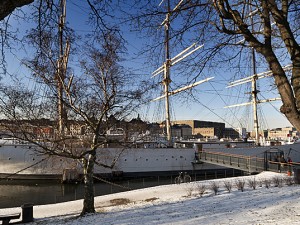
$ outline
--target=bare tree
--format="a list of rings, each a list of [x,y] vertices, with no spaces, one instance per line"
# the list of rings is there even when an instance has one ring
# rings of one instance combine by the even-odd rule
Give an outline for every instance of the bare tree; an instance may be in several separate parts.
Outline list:
[[[57,157],[58,159],[65,158],[64,163],[70,167],[73,162],[75,167],[82,164],[85,188],[82,215],[95,212],[93,183],[95,165],[100,167],[113,168],[118,158],[117,154],[109,163],[101,159],[101,155],[97,154],[97,149],[107,143],[106,132],[115,125],[115,121],[124,119],[135,109],[141,96],[141,92],[134,89],[135,85],[129,84],[133,80],[128,72],[120,65],[121,59],[121,54],[125,52],[124,43],[117,28],[108,26],[101,16],[104,9],[99,3],[87,1],[92,10],[93,20],[98,20],[92,34],[86,38],[76,36],[73,30],[69,28],[66,23],[65,8],[64,4],[49,5],[47,1],[41,1],[34,4],[35,10],[33,14],[37,25],[26,37],[26,43],[36,51],[31,58],[26,58],[23,62],[32,72],[32,78],[40,88],[33,90],[22,89],[22,83],[12,86],[1,84],[0,109],[4,119],[0,123],[11,135],[21,140],[27,141],[36,146],[35,151],[37,155],[45,155],[51,158]],[[70,121],[85,128],[85,135],[70,133]],[[46,126],[55,131],[49,135],[39,135],[37,131],[43,130]],[[69,65],[69,61],[72,61],[73,69]]]
[[[66,167],[70,161],[75,160],[81,165],[82,163],[85,188],[82,215],[95,212],[94,205],[94,192],[93,188],[94,170],[95,165],[108,168],[113,168],[118,158],[118,154],[111,162],[104,163],[97,151],[102,145],[107,143],[106,132],[115,125],[110,118],[114,118],[117,120],[122,120],[135,109],[141,96],[141,92],[132,90],[126,87],[133,87],[129,84],[130,76],[122,68],[118,63],[120,61],[119,52],[122,48],[122,42],[112,33],[107,33],[103,38],[107,39],[104,44],[102,38],[97,41],[99,47],[86,44],[87,47],[83,47],[81,63],[82,72],[77,71],[73,71],[73,75],[69,75],[61,82],[63,93],[63,98],[64,108],[68,115],[68,121],[76,122],[84,126],[86,135],[79,135],[70,133],[67,129],[62,132],[57,132],[57,120],[52,119],[57,113],[52,101],[56,101],[57,90],[55,80],[45,76],[48,72],[47,67],[39,65],[37,61],[31,61],[31,65],[38,80],[42,78],[47,81],[42,84],[46,93],[33,91],[23,90],[17,85],[15,87],[1,86],[1,99],[0,104],[1,114],[5,116],[6,120],[1,121],[1,125],[6,127],[14,137],[23,140],[28,141],[36,146],[36,154],[41,154],[66,158]],[[40,130],[48,125],[55,130],[54,134],[49,136],[43,136],[41,142],[41,137],[37,136],[36,129]]]
[[[117,119],[121,119],[128,115],[136,106],[135,104],[141,96],[139,91],[133,91],[127,88],[129,81],[129,75],[124,72],[118,64],[119,59],[118,52],[121,48],[121,42],[113,34],[109,33],[102,37],[106,40],[100,49],[92,48],[88,48],[87,58],[82,61],[82,66],[85,76],[81,76],[77,81],[72,77],[64,87],[64,91],[66,95],[66,101],[73,114],[80,117],[91,130],[93,135],[90,149],[85,151],[84,158],[84,163],[85,183],[86,187],[83,213],[90,212],[93,205],[93,181],[93,166],[96,161],[96,151],[103,142],[104,135],[103,131],[106,131],[113,126],[109,119],[112,116]]]

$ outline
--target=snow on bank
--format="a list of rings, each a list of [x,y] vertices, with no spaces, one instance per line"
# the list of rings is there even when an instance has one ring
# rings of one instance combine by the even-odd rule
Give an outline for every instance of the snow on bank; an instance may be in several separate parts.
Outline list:
[[[82,207],[82,200],[48,205],[34,206],[34,216],[35,220],[32,224],[63,224],[67,225],[82,224],[113,224],[117,225],[126,224],[300,224],[300,190],[298,185],[278,187],[274,187],[273,183],[270,188],[256,186],[256,190],[251,189],[247,184],[247,180],[252,180],[255,178],[256,181],[271,180],[275,177],[286,177],[286,174],[279,174],[268,172],[264,172],[255,176],[222,179],[194,182],[188,184],[172,185],[167,185],[136,190],[96,197],[95,202],[97,213],[80,218],[76,217],[80,212]],[[235,187],[236,180],[244,180],[246,183],[244,192],[242,192]],[[220,188],[216,196],[208,187],[213,181],[219,184]],[[0,214],[6,214],[16,212],[20,212],[20,208],[11,208],[9,209],[0,209]],[[230,193],[224,188],[224,181],[231,181],[233,187]],[[205,184],[207,188],[203,196],[199,198],[199,185]]]

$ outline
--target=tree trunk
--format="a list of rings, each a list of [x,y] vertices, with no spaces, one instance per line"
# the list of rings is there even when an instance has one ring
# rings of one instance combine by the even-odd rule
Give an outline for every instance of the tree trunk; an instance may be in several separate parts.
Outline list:
[[[268,62],[273,74],[274,79],[283,103],[280,109],[281,113],[283,113],[292,125],[299,131],[300,129],[300,114],[297,105],[297,100],[300,96],[299,95],[299,75],[296,77],[294,73],[300,73],[300,71],[295,69],[295,65],[293,65],[293,78],[294,76],[293,84],[294,82],[293,88],[290,84],[285,72],[277,59],[276,55],[270,50],[265,51],[261,52],[265,57]]]
[[[7,16],[13,12],[17,7],[21,7],[25,5],[27,5],[35,1],[33,0],[1,0],[0,3],[0,21],[4,19]]]
[[[94,183],[93,179],[94,171],[94,164],[96,157],[96,151],[94,150],[93,149],[89,155],[88,154],[88,159],[85,159],[84,164],[84,197],[83,208],[81,214],[81,216],[86,214],[89,213],[95,213],[94,200]]]

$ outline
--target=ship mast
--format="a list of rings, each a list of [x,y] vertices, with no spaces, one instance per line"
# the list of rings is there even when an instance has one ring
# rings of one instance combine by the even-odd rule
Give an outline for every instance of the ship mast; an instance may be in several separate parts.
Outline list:
[[[256,60],[255,50],[252,46],[251,52],[252,58],[252,71],[253,75],[249,77],[244,78],[237,81],[231,82],[228,87],[232,87],[238,85],[249,82],[251,82],[251,91],[252,101],[248,103],[244,103],[235,105],[227,106],[224,108],[229,108],[239,106],[247,105],[252,104],[253,110],[254,129],[255,133],[255,142],[258,146],[259,144],[259,124],[258,119],[257,104],[260,103],[274,101],[282,99],[280,98],[276,98],[263,100],[259,101],[257,95],[259,92],[259,90],[257,90],[257,79],[262,78],[273,75],[271,71],[264,72],[257,75]],[[251,11],[251,3],[249,9],[250,13],[250,19],[252,30],[253,32],[254,30],[254,24],[253,17],[256,11],[252,12]],[[284,68],[288,69],[287,70],[291,67],[288,66]]]
[[[169,93],[169,86],[171,82],[170,75],[170,60],[169,41],[169,35],[170,21],[170,0],[168,0],[167,3],[167,13],[166,18],[164,22],[165,32],[165,54],[166,60],[164,64],[164,78],[162,82],[164,86],[165,103],[166,123],[166,130],[167,136],[168,146],[172,146],[171,127],[170,112]]]
[[[229,108],[236,107],[240,106],[253,105],[253,115],[254,121],[255,135],[255,140],[257,144],[259,143],[258,124],[257,108],[257,104],[269,102],[274,101],[281,100],[281,98],[279,97],[269,99],[259,100],[258,101],[257,95],[258,91],[256,86],[257,80],[263,78],[272,76],[273,74],[271,70],[264,72],[260,73],[256,73],[256,67],[253,68],[254,75],[244,78],[241,79],[236,81],[230,82],[227,88],[229,88],[246,83],[251,82],[252,90],[251,89],[252,100],[253,101],[239,104],[237,104],[223,107],[225,108]],[[288,65],[283,67],[283,71],[288,71],[292,69],[292,65]],[[255,54],[252,55],[255,57]]]
[[[183,1],[182,0],[175,6],[173,10],[171,10],[170,5],[170,0],[167,0],[167,12],[165,20],[161,23],[161,27],[163,25],[165,29],[165,37],[164,41],[165,53],[165,61],[163,65],[157,69],[152,73],[152,78],[159,74],[163,73],[163,78],[162,83],[164,87],[164,93],[163,95],[152,100],[153,101],[159,100],[165,98],[166,128],[168,147],[172,146],[171,124],[170,113],[170,109],[169,96],[176,94],[183,91],[194,87],[200,84],[208,81],[214,77],[208,78],[178,89],[173,91],[169,91],[171,82],[170,75],[170,68],[193,53],[199,49],[203,47],[203,45],[197,45],[197,43],[194,43],[190,46],[172,58],[170,58],[170,50],[169,46],[170,36],[169,29],[170,31],[170,18],[173,12],[177,10]],[[159,4],[161,5],[164,0]]]
[[[259,92],[257,89],[257,85],[256,80],[258,79],[257,76],[255,60],[255,51],[252,47],[252,56],[253,70],[252,83],[252,89],[251,93],[252,97],[253,113],[254,126],[255,134],[255,141],[257,145],[259,142],[259,125],[258,121],[257,104],[258,104],[257,93]]]
[[[255,49],[252,47],[251,51],[252,55],[252,60],[253,74],[254,74],[252,78],[252,90],[251,95],[252,93],[253,109],[253,116],[254,124],[255,136],[255,140],[256,144],[259,144],[259,126],[257,108],[257,101],[258,103],[257,93],[259,92],[257,89],[257,82],[256,84],[257,77],[256,60]],[[253,18],[253,14],[254,13],[250,13],[250,22],[251,20],[252,33],[254,30],[254,23]],[[250,5],[250,12],[251,12],[251,4]],[[251,1],[249,2],[251,3]]]
[[[64,31],[66,16],[66,0],[61,0],[60,3],[60,7],[61,13],[59,17],[58,30],[58,36],[59,54],[59,58],[57,61],[57,72],[56,76],[57,82],[57,99],[58,121],[58,134],[63,135],[65,131],[67,118],[66,117],[66,113],[63,100],[63,84],[65,80],[69,53],[70,49],[70,45],[68,40],[66,41],[66,45],[64,49]]]

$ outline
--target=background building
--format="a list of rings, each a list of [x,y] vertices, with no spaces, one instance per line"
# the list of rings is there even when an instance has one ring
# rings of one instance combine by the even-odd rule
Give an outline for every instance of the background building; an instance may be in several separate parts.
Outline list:
[[[291,127],[286,127],[284,128],[280,128],[272,129],[267,131],[267,137],[272,140],[287,140],[289,138],[294,138],[299,136],[299,134],[295,128]]]
[[[192,131],[192,135],[200,137],[214,137],[216,136],[220,138],[223,137],[225,128],[225,123],[213,122],[209,121],[189,120],[181,120],[177,121],[172,121],[172,124],[175,125],[175,124],[180,125],[188,125],[191,127]]]
[[[225,128],[224,132],[224,136],[225,138],[238,139],[246,138],[247,137],[247,133],[246,128],[239,127],[237,128]]]
[[[187,139],[192,138],[192,129],[189,125],[181,124],[175,124],[177,125],[173,125],[171,128],[172,137],[176,138],[180,138]]]

